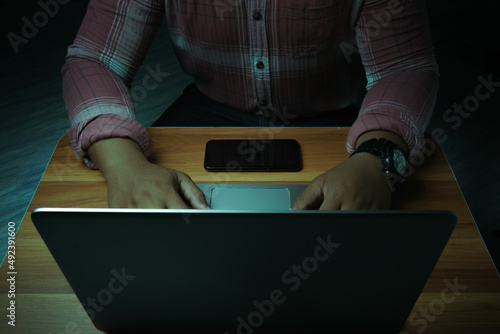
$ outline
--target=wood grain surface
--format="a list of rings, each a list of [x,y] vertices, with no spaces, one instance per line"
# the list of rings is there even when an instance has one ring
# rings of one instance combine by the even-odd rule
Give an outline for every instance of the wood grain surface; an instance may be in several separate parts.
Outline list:
[[[404,210],[451,210],[457,213],[459,220],[454,232],[401,333],[476,333],[487,334],[500,333],[500,279],[496,272],[483,242],[441,149],[437,145],[432,154],[425,155],[421,165],[394,196],[392,208]],[[344,145],[349,128],[149,128],[155,145],[150,159],[158,164],[186,172],[197,183],[308,183],[317,176],[345,160],[348,156]],[[7,325],[6,308],[9,302],[6,263],[1,267],[0,294],[1,312],[0,333],[89,333],[100,332],[94,328],[30,220],[30,213],[37,207],[61,207],[100,208],[107,207],[105,182],[99,170],[91,170],[75,158],[67,137],[63,137],[57,147],[33,198],[16,236],[16,328]],[[203,165],[205,143],[211,139],[259,139],[292,138],[300,143],[303,160],[303,169],[298,172],[268,173],[209,173],[204,170]],[[456,294],[442,293],[450,284],[463,287]]]

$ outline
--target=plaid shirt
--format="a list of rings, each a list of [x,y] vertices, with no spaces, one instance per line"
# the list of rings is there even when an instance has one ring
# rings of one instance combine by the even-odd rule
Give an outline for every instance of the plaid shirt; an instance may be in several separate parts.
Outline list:
[[[398,134],[405,140],[413,156],[423,144],[423,133],[431,116],[438,87],[438,72],[431,42],[423,0],[199,0],[195,1],[177,0],[92,0],[74,43],[69,48],[63,71],[63,90],[71,124],[68,134],[76,153],[91,167],[96,167],[86,156],[86,151],[93,142],[110,137],[125,137],[136,141],[147,155],[151,145],[149,133],[135,118],[135,111],[129,90],[135,74],[143,60],[164,15],[175,51],[184,70],[193,77],[198,88],[210,98],[234,108],[268,117],[307,117],[344,108],[364,97],[357,120],[353,124],[347,139],[347,150],[352,153],[357,139],[362,133],[373,130],[386,130]]]

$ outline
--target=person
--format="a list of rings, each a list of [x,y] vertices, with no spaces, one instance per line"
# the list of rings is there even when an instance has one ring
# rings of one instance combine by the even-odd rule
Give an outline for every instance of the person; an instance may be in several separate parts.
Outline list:
[[[99,168],[107,181],[109,207],[174,208],[207,208],[207,203],[201,191],[185,173],[154,164],[147,159],[152,143],[147,129],[136,121],[134,107],[129,90],[134,75],[141,64],[164,15],[173,47],[182,67],[195,81],[160,119],[169,125],[199,124],[209,120],[219,120],[220,124],[267,125],[277,120],[283,125],[300,126],[333,120],[354,105],[358,108],[346,141],[347,151],[357,153],[314,179],[293,205],[292,209],[316,209],[345,210],[390,208],[395,175],[402,178],[404,173],[394,173],[381,163],[381,150],[403,153],[410,162],[425,142],[423,136],[434,107],[439,79],[423,0],[317,0],[313,1],[283,0],[264,1],[214,0],[184,1],[154,0],[131,1],[123,0],[92,0],[74,42],[69,48],[63,70],[63,92],[71,124],[67,132],[76,153],[91,168]]]

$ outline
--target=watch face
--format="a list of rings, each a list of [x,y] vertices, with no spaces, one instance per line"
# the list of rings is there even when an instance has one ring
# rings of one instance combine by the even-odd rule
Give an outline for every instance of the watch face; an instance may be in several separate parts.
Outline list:
[[[393,151],[393,157],[394,167],[397,173],[402,176],[406,176],[408,172],[408,164],[404,154],[401,150],[397,149]]]

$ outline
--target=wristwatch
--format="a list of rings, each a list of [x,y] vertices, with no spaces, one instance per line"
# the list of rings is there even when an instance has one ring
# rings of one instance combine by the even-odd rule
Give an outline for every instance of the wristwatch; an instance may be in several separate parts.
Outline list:
[[[380,156],[382,161],[382,169],[385,174],[393,192],[404,182],[409,170],[409,163],[405,153],[398,145],[391,141],[384,138],[378,139],[371,139],[362,143],[350,156],[351,157],[356,154],[362,152],[368,152]]]

